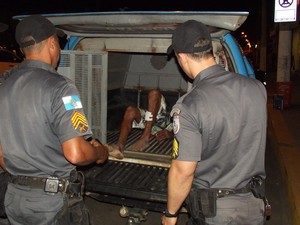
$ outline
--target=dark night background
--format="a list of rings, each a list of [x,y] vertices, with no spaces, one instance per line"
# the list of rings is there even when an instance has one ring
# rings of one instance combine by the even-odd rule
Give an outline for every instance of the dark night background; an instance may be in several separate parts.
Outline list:
[[[266,13],[269,22],[272,23],[273,19],[273,9],[274,1],[270,0],[267,0],[267,10],[262,12],[261,5],[261,0],[211,0],[207,1],[201,0],[159,0],[161,1],[154,0],[150,1],[140,0],[110,0],[106,1],[88,0],[43,0],[1,0],[0,5],[0,22],[7,23],[11,28],[3,34],[0,40],[0,46],[4,45],[8,48],[14,48],[15,43],[8,43],[8,40],[14,40],[14,36],[13,34],[16,22],[11,19],[14,15],[55,13],[78,12],[114,11],[178,11],[246,11],[250,13],[247,20],[237,32],[245,31],[248,35],[250,41],[254,44],[259,40],[260,36],[261,13]]]

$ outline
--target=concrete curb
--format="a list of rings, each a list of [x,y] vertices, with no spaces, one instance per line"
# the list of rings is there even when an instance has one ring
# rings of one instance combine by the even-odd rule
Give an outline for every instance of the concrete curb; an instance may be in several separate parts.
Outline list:
[[[300,225],[300,195],[298,194],[300,189],[300,182],[299,178],[300,166],[300,150],[296,143],[295,139],[293,135],[288,128],[286,123],[280,110],[273,108],[271,104],[268,104],[268,136],[279,162],[282,175],[284,180],[286,184],[288,197],[292,213],[294,225]]]

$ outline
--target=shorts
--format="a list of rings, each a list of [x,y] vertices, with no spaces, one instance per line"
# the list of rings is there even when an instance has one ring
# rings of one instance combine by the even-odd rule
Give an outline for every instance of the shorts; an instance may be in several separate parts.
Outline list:
[[[170,126],[171,121],[169,113],[167,111],[167,107],[166,103],[165,98],[163,95],[161,98],[161,104],[157,114],[155,122],[152,128],[151,134],[154,135],[159,131],[164,129]],[[142,118],[140,122],[133,121],[132,126],[132,128],[144,129],[146,124],[145,115],[147,110],[139,108]]]

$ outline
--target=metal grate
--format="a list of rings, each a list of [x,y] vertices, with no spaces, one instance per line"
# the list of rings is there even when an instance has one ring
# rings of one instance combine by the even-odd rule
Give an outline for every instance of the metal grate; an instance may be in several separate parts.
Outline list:
[[[164,210],[167,199],[167,184],[168,166],[171,159],[170,155],[172,148],[172,140],[170,139],[159,142],[152,138],[150,144],[144,152],[131,152],[125,149],[125,158],[122,160],[108,160],[104,165],[93,165],[83,171],[85,173],[86,181],[86,186],[85,191],[93,196],[100,201],[116,204],[143,208],[158,211]],[[126,148],[137,141],[143,131],[138,129],[133,129],[129,136]],[[109,144],[116,143],[120,132],[109,132],[107,138]],[[125,161],[130,157],[137,161]]]
[[[164,140],[159,142],[154,138],[150,138],[149,146],[142,152],[144,153],[148,153],[161,155],[170,156],[172,152],[172,149],[173,139]],[[125,148],[125,155],[127,153],[131,151],[126,150],[126,147],[127,148],[136,142],[140,137],[142,133],[142,130],[138,129],[132,129],[131,133],[129,134]],[[107,142],[108,144],[112,144],[117,142],[119,136],[119,132],[117,131],[113,131],[115,132],[108,132],[107,137]]]
[[[92,169],[85,171],[86,183],[86,191],[91,192],[99,193],[126,198],[133,198],[141,200],[164,202],[166,202],[167,194],[167,180],[168,168],[131,163],[126,162],[114,161],[109,160],[106,164],[92,167]]]
[[[107,52],[100,52],[72,51],[62,51],[61,56],[60,63],[57,70],[61,74],[69,78],[74,81],[77,88],[80,94],[80,96],[87,118],[95,136],[101,140],[104,144],[106,141],[107,117]]]

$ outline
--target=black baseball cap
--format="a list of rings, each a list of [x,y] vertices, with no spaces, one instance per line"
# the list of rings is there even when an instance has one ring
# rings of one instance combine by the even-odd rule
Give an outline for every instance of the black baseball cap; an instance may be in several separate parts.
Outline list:
[[[19,23],[16,28],[15,37],[16,40],[20,47],[21,48],[25,48],[29,46],[40,42],[48,38],[57,32],[55,27],[54,26],[49,20],[44,17],[40,15],[32,15],[25,18],[21,21]]]
[[[179,25],[175,30],[172,36],[172,44],[168,47],[167,52],[168,56],[169,55],[174,51],[180,53],[193,53],[202,52],[207,50],[212,47],[211,36],[209,31],[207,27],[203,23],[193,20],[189,20]],[[196,45],[197,41],[201,39],[207,39],[208,43],[205,45]]]

